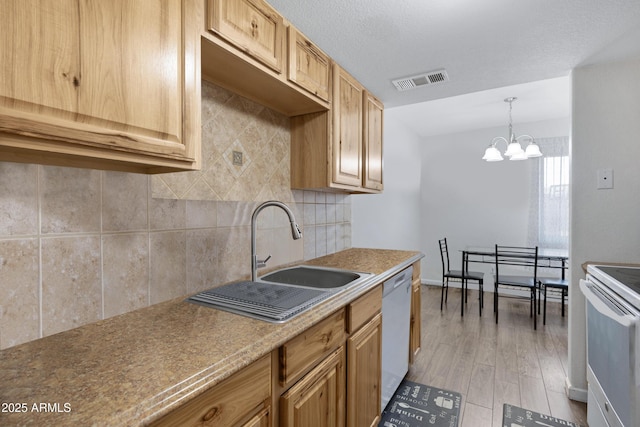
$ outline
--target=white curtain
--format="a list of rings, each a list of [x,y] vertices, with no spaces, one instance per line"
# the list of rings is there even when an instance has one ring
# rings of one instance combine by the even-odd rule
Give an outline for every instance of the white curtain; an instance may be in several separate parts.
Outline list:
[[[568,251],[569,233],[569,137],[554,137],[537,139],[536,140],[544,156],[537,160],[538,165],[532,169],[532,176],[531,201],[529,219],[528,241],[529,246],[538,246],[544,250]]]

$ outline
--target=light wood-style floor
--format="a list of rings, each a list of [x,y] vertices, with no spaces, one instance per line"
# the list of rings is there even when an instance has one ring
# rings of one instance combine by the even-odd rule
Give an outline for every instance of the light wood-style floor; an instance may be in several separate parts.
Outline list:
[[[547,302],[547,323],[544,327],[540,316],[537,331],[533,331],[533,321],[529,316],[529,301],[524,299],[501,297],[499,303],[499,324],[495,324],[493,313],[493,294],[485,292],[484,310],[480,318],[478,311],[478,292],[470,290],[463,318],[460,314],[460,289],[450,288],[447,306],[440,312],[440,287],[422,285],[422,348],[410,370],[407,379],[432,386],[462,393],[462,401],[460,427],[501,427],[503,403],[507,403],[549,415],[586,426],[586,404],[569,400],[566,396],[564,389],[567,367],[567,317],[561,317],[561,306],[559,302]]]

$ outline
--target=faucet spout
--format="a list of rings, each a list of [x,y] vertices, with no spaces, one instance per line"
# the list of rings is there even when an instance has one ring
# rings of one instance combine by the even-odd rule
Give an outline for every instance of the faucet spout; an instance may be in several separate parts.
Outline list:
[[[254,211],[252,215],[251,222],[251,267],[252,281],[257,281],[257,270],[259,266],[263,267],[268,259],[261,261],[257,260],[256,238],[257,218],[260,212],[267,207],[272,206],[278,207],[285,211],[289,219],[291,228],[292,237],[295,241],[302,237],[302,232],[296,221],[293,213],[287,205],[278,201],[268,201],[259,205]]]

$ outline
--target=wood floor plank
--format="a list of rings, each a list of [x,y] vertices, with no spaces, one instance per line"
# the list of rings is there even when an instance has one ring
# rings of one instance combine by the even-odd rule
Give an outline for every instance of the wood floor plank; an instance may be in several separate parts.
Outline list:
[[[492,411],[491,409],[476,405],[467,402],[464,406],[464,411],[462,416],[462,420],[461,427],[470,427],[491,426],[492,422]]]
[[[470,381],[467,402],[491,409],[493,409],[495,368],[492,366],[475,363],[474,365]]]
[[[520,376],[519,378],[521,401],[522,407],[533,411],[545,414],[550,414],[550,410],[547,398],[547,395],[543,380],[541,378],[537,378],[524,376]]]
[[[521,407],[520,390],[519,385],[514,383],[497,380],[496,379],[494,389],[493,421],[493,427],[502,427],[502,418],[503,406],[505,403]]]
[[[568,400],[563,388],[566,375],[567,345],[567,320],[559,315],[559,303],[548,302],[547,325],[538,324],[538,330],[534,332],[529,314],[529,304],[527,300],[500,297],[500,320],[497,325],[493,316],[492,293],[485,293],[485,305],[482,317],[478,316],[478,291],[470,291],[464,317],[460,316],[461,291],[451,287],[447,305],[440,311],[440,287],[422,286],[422,348],[406,379],[462,393],[461,418],[460,427],[501,427],[503,404],[507,403],[554,416],[586,426],[586,404]],[[550,304],[558,304],[551,312]]]

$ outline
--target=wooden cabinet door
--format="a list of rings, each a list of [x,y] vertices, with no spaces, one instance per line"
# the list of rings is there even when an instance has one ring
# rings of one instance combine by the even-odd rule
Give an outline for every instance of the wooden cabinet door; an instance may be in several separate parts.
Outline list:
[[[364,100],[364,120],[363,129],[364,133],[363,137],[364,141],[364,179],[363,186],[370,189],[379,190],[383,190],[383,161],[382,157],[383,153],[383,104],[371,94],[365,91]]]
[[[249,420],[249,421],[242,425],[242,427],[271,427],[270,421],[271,423],[270,412],[270,406],[257,414]]]
[[[347,387],[347,427],[377,426],[380,419],[381,410],[381,347],[382,333],[381,314],[379,314],[347,340],[347,349],[348,363],[347,370],[348,374]]]
[[[344,427],[345,403],[344,395],[345,389],[345,360],[344,347],[340,348],[332,353],[284,394],[280,397],[280,427]]]
[[[288,30],[289,60],[289,66],[288,79],[325,101],[329,101],[330,76],[331,72],[329,56],[323,52],[314,44],[294,27],[289,25]]]
[[[361,84],[336,64],[334,68],[333,120],[332,161],[333,183],[358,187],[362,187],[362,115],[363,89]]]
[[[283,57],[285,38],[283,17],[265,1],[261,0],[209,0],[209,29],[265,65],[281,74],[283,63]]]
[[[135,163],[191,169],[196,167],[200,137],[200,103],[199,37],[194,36],[186,23],[194,18],[195,2],[174,0],[101,0],[73,1],[3,0],[0,4],[0,25],[3,29],[0,39],[0,152],[0,160],[26,161],[21,156],[37,153],[45,163],[48,157],[108,159],[115,163]]]

